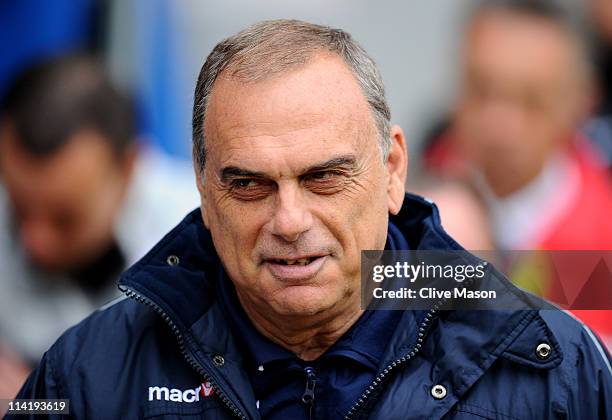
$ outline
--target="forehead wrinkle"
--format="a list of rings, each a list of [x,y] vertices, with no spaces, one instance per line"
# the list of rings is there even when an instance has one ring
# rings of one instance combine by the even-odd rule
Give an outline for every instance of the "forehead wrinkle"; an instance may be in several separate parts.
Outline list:
[[[260,138],[264,144],[264,148],[280,149],[298,147],[303,143],[308,143],[309,148],[316,147],[329,147],[337,142],[341,143],[343,138],[357,139],[363,137],[359,125],[360,120],[355,118],[345,119],[333,119],[326,118],[327,121],[311,123],[298,127],[282,125],[277,128],[271,127],[275,122],[257,122],[253,124],[234,124],[233,130],[220,133],[217,144],[225,146],[220,154],[225,155],[222,159],[227,158],[232,159],[226,155],[234,150],[251,152],[257,147],[257,142]],[[257,126],[254,130],[253,125]]]
[[[266,136],[279,137],[283,135],[307,130],[311,129],[317,131],[326,130],[341,133],[357,125],[362,119],[358,118],[348,111],[336,109],[328,112],[304,112],[299,114],[291,115],[287,118],[279,118],[278,116],[268,119],[254,119],[245,114],[246,118],[240,118],[231,124],[227,124],[226,121],[236,120],[232,118],[217,118],[220,122],[215,124],[217,135],[222,141],[236,138],[262,136]]]
[[[296,139],[300,139],[307,140],[307,136],[297,136],[296,134],[307,130],[320,131],[325,128],[318,126],[316,127],[308,126],[296,128],[292,127],[283,127],[285,129],[275,130],[270,125],[275,124],[272,122],[268,123],[255,123],[259,126],[263,125],[265,126],[254,130],[251,124],[247,125],[237,124],[233,126],[229,133],[227,131],[221,138],[222,141],[227,142],[238,140],[242,140],[247,141],[252,140],[254,141],[259,138],[269,139],[274,138],[282,139],[284,137],[292,137]]]

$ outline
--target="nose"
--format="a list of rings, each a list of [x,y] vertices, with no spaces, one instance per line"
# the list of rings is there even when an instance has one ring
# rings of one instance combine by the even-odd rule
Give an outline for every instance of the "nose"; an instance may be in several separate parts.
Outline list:
[[[488,132],[503,137],[511,136],[515,137],[517,132],[523,128],[525,124],[525,111],[521,105],[509,99],[498,99],[489,101],[482,111],[481,117],[484,124],[482,128]]]
[[[313,217],[307,206],[304,196],[297,185],[286,184],[284,185],[279,185],[277,195],[273,217],[271,221],[271,232],[275,235],[283,239],[288,242],[294,242],[298,240],[301,234],[307,231],[312,227]]]

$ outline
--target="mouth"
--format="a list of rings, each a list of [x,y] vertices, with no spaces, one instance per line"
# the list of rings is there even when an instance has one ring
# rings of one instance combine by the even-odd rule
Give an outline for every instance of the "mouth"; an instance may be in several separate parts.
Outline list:
[[[305,266],[311,263],[312,263],[313,260],[317,258],[322,258],[320,257],[305,257],[307,258],[291,259],[271,259],[267,261],[275,264],[286,265],[294,265]]]
[[[322,268],[327,258],[326,254],[319,256],[311,256],[292,259],[280,258],[273,258],[264,260],[264,264],[273,276],[278,279],[284,281],[290,281],[294,282],[299,281],[306,281],[313,278]]]

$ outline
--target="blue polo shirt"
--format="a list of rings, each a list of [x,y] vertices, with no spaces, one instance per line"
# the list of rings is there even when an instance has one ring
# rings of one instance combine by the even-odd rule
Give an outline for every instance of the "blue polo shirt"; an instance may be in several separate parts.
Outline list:
[[[383,310],[365,311],[355,324],[330,348],[315,361],[301,361],[295,354],[270,340],[258,332],[240,305],[233,284],[224,272],[220,275],[219,300],[234,334],[244,349],[245,368],[254,391],[261,416],[266,419],[307,419],[340,418],[344,416],[372,382],[381,367],[382,357],[402,315],[402,311]],[[390,223],[386,249],[408,249],[408,244],[398,228]]]

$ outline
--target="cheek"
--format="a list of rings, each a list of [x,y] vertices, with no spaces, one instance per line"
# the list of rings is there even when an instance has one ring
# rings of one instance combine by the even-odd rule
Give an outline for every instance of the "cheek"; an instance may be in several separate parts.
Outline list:
[[[374,178],[363,182],[365,187],[362,193],[356,195],[349,200],[344,199],[335,205],[326,207],[326,211],[320,213],[332,233],[340,243],[348,263],[353,264],[355,259],[360,258],[361,251],[367,249],[381,249],[385,246],[388,215],[386,189],[382,182],[376,182]]]
[[[80,247],[84,251],[94,249],[101,245],[106,244],[114,234],[113,229],[115,224],[116,214],[118,210],[111,200],[99,197],[98,203],[91,202],[89,206],[83,206],[78,210],[73,213],[78,215],[71,227],[70,232],[66,234],[66,240],[74,247]]]
[[[123,202],[121,184],[107,184],[107,188],[101,189],[101,193],[98,195],[93,206],[91,201],[89,207],[96,209],[85,213],[96,213],[95,222],[91,223],[96,227],[98,231],[105,231],[112,230],[115,220],[121,210],[121,206]],[[82,211],[89,206],[84,205],[80,207]]]
[[[242,266],[241,272],[247,268],[252,260],[251,253],[255,246],[261,224],[260,220],[262,211],[255,206],[244,206],[217,201],[213,196],[207,205],[207,213],[209,221],[209,229],[212,235],[215,248],[229,270],[233,268]]]
[[[368,206],[366,207],[362,216],[362,222],[354,228],[361,234],[358,238],[358,251],[373,249],[383,249],[386,243],[386,238],[388,223],[388,208],[386,195],[382,196],[374,202],[370,202]]]

